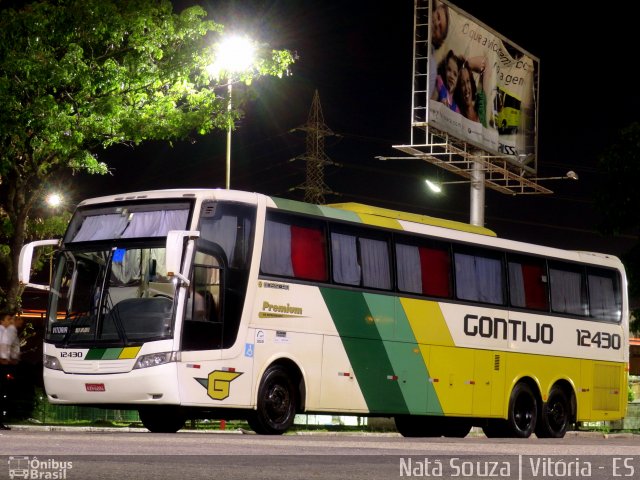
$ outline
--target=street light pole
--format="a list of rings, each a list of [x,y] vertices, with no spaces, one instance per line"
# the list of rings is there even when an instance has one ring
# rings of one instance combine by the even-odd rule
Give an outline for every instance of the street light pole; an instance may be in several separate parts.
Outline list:
[[[234,36],[225,38],[216,48],[217,59],[208,67],[211,76],[218,78],[227,78],[227,106],[228,122],[227,129],[226,158],[225,188],[230,190],[231,158],[233,119],[232,87],[233,81],[242,78],[241,73],[250,71],[254,67],[255,47],[254,43],[246,37]]]
[[[230,188],[230,181],[231,159],[232,130],[232,121],[231,117],[232,109],[232,84],[231,79],[229,79],[228,88],[228,96],[227,111],[230,117],[228,122],[227,133],[226,156],[226,168],[225,187],[228,191]]]

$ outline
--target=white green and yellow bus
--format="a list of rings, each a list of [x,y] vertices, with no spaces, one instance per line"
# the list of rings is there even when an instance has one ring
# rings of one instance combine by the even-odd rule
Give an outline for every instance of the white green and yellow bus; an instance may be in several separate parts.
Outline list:
[[[152,432],[177,432],[189,418],[246,418],[253,430],[264,435],[285,433],[299,412],[394,417],[399,432],[406,436],[465,436],[475,424],[491,437],[562,437],[574,422],[621,419],[627,410],[628,306],[625,272],[618,258],[602,254],[563,250],[497,238],[490,230],[456,222],[350,203],[320,206],[245,192],[215,189],[149,191],[90,199],[80,203],[62,240],[30,243],[21,251],[20,280],[28,285],[33,248],[45,244],[58,244],[50,289],[44,347],[44,382],[49,403],[67,405],[85,405],[138,410],[143,424]]]

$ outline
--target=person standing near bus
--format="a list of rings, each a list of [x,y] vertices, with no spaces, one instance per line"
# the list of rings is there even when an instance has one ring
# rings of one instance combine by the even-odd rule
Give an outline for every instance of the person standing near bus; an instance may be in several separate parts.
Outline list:
[[[1,313],[0,328],[0,416],[0,430],[8,430],[11,428],[4,424],[5,416],[8,410],[13,384],[15,378],[16,366],[20,359],[20,341],[18,333],[23,323],[23,319],[14,312],[10,311],[5,311]]]

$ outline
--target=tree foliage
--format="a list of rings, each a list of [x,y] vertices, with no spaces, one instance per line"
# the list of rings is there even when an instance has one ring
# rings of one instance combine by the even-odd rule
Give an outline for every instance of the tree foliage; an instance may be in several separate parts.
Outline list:
[[[29,212],[51,176],[64,170],[103,174],[109,169],[97,156],[98,149],[121,143],[138,144],[146,140],[168,140],[185,138],[195,133],[203,134],[217,128],[225,129],[239,114],[238,110],[226,113],[227,101],[215,87],[228,79],[211,79],[206,69],[215,59],[215,46],[224,28],[207,18],[206,12],[201,7],[192,7],[175,14],[169,0],[42,0],[24,3],[20,8],[0,9],[0,168],[0,252],[5,252],[0,279],[0,295],[13,307],[17,297],[17,255],[24,242]],[[287,50],[275,51],[261,45],[255,67],[238,78],[248,83],[254,78],[265,75],[283,75],[294,59]]]
[[[636,236],[637,240],[635,246],[628,252],[622,258],[626,268],[629,282],[629,293],[632,298],[640,298],[640,187],[640,123],[636,122],[621,130],[616,141],[605,150],[599,157],[599,165],[602,172],[600,179],[597,204],[602,211],[603,222],[601,227],[604,232],[611,234],[630,234]],[[631,329],[640,333],[640,306],[633,309],[634,322]]]

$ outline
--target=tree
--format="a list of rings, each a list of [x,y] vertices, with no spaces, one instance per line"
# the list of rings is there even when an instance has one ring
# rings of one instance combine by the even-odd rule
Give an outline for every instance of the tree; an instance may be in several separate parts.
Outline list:
[[[640,156],[640,123],[636,122],[621,130],[616,141],[599,156],[599,165],[602,172],[597,204],[602,211],[604,220],[600,228],[607,234],[618,234],[623,233],[635,235],[638,240],[633,248],[622,257],[628,276],[630,298],[640,298],[640,201]],[[640,306],[632,309],[634,321],[631,326],[633,331],[640,332]]]
[[[201,7],[192,7],[175,14],[169,0],[42,0],[0,10],[0,189],[0,301],[12,308],[17,307],[20,291],[17,279],[17,264],[20,249],[24,243],[29,215],[50,177],[64,171],[105,174],[109,166],[99,160],[96,151],[117,144],[126,143],[135,145],[147,140],[183,139],[195,133],[204,134],[216,128],[224,129],[241,114],[237,109],[227,114],[227,100],[215,92],[224,78],[212,79],[206,70],[215,58],[214,43],[220,39],[224,27],[206,19],[206,13]],[[264,75],[282,76],[294,59],[290,52],[260,47],[254,67],[237,79],[247,82]]]

